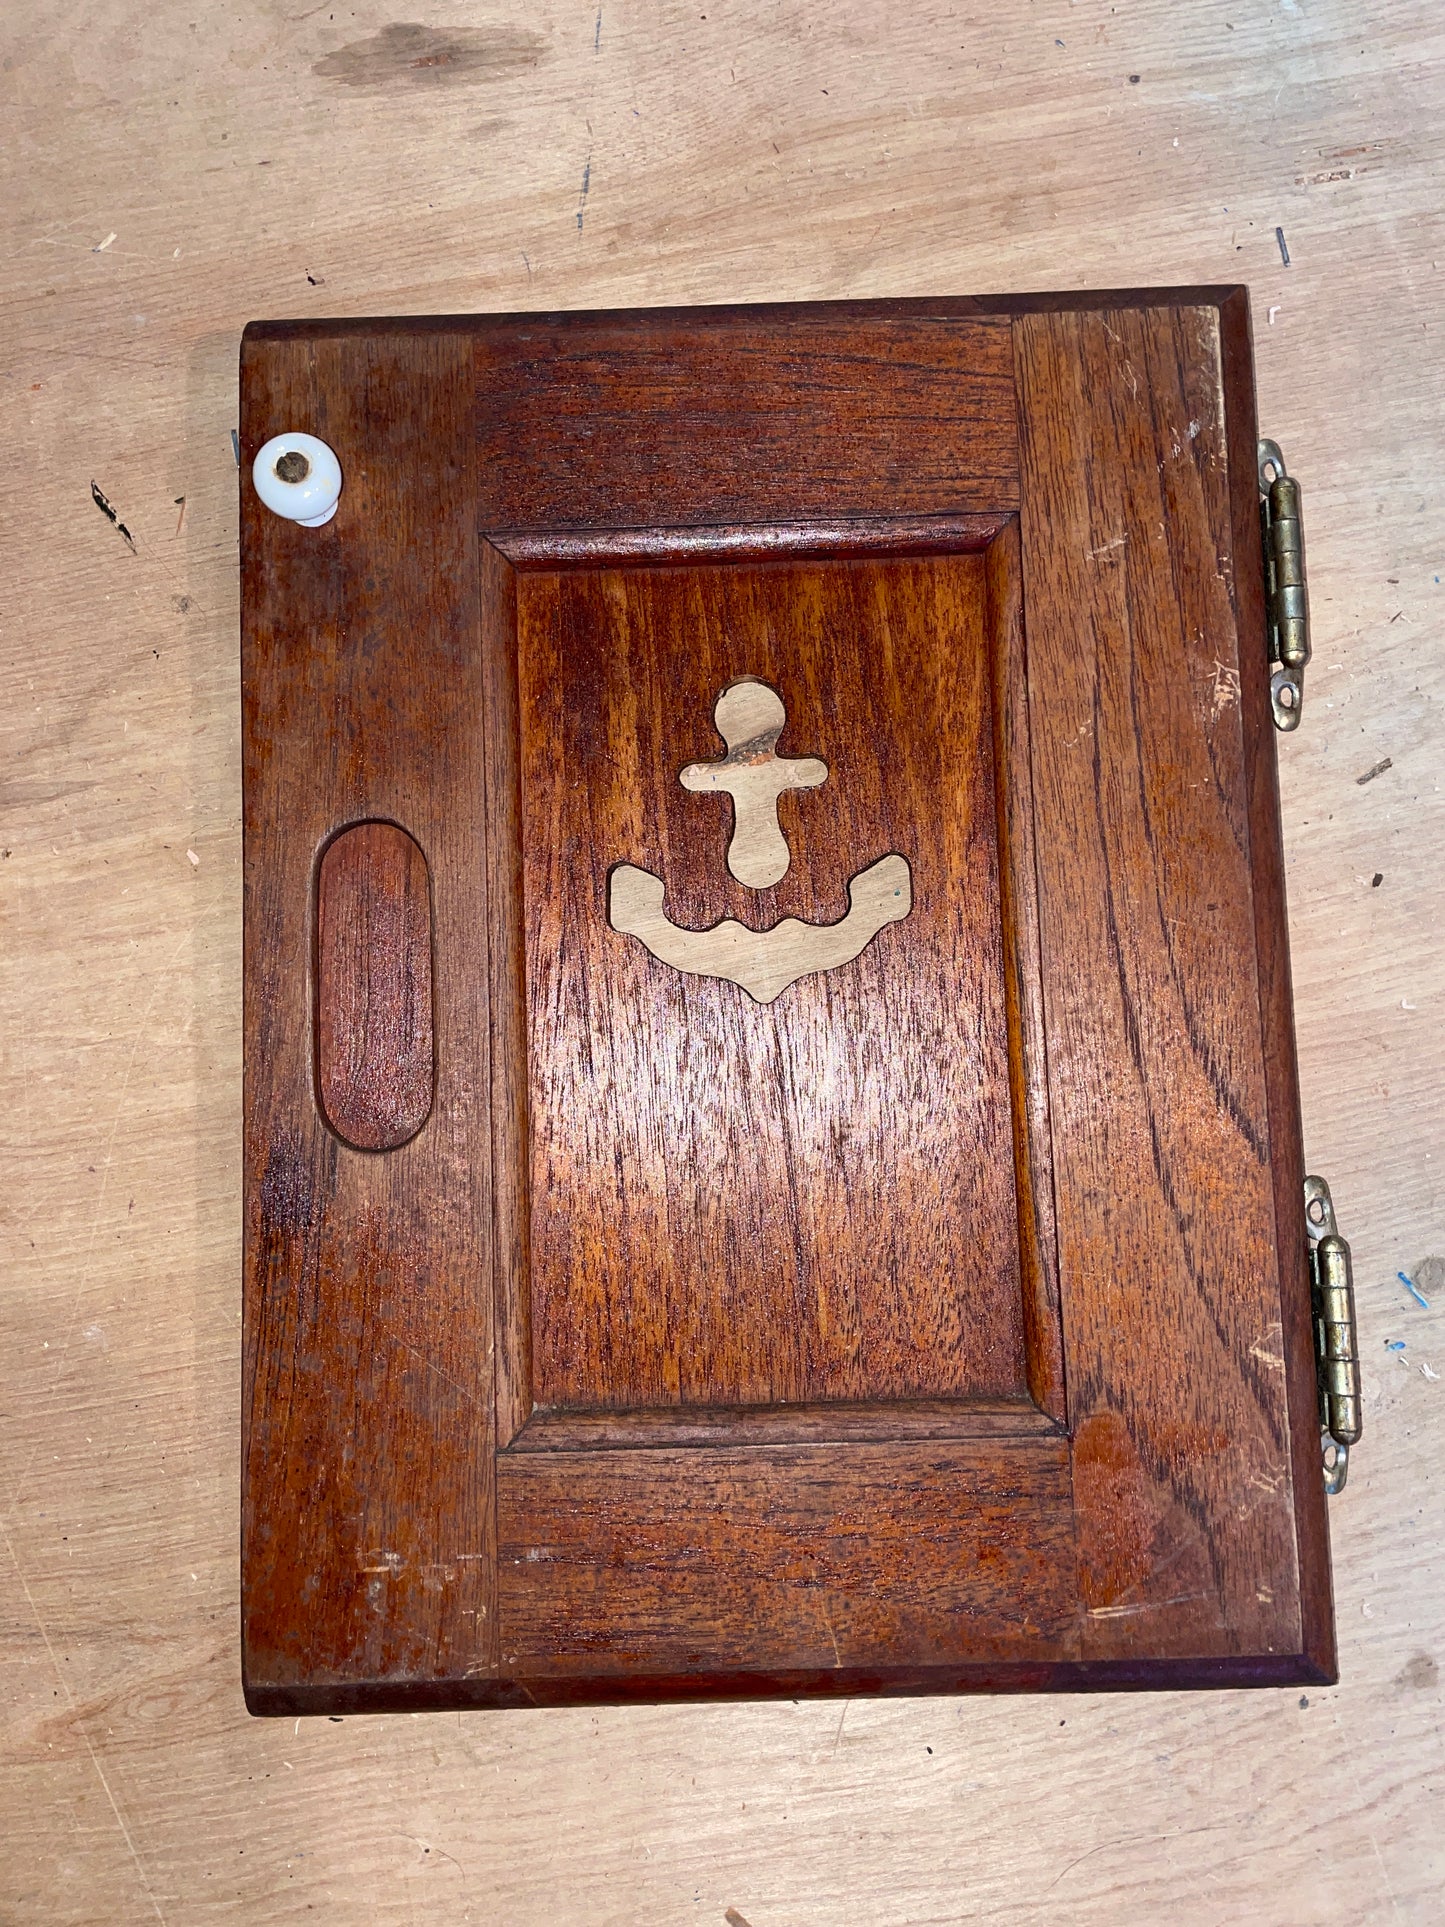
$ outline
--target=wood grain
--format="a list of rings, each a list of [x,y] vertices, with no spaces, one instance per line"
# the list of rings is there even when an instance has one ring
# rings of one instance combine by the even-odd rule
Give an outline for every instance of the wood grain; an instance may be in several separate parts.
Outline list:
[[[686,1682],[696,1697],[743,1673],[756,1691],[774,1674],[841,1672],[854,1692],[877,1680],[953,1685],[947,1674],[1006,1658],[1037,1661],[1068,1656],[1076,1634],[1067,1443],[1054,1439],[979,1446],[857,1445],[845,1456],[819,1447],[505,1455],[499,1466],[499,1578],[504,1672],[525,1682],[618,1675]]]
[[[248,1704],[260,1711],[313,1705],[317,1687],[389,1689],[485,1669],[493,1633],[490,1156],[487,974],[470,967],[486,918],[483,758],[472,686],[480,672],[479,558],[466,487],[470,470],[469,339],[435,334],[403,346],[354,339],[325,347],[246,343],[243,374],[242,460],[279,428],[303,424],[336,446],[348,480],[336,518],[321,531],[282,522],[242,488],[246,840],[246,1334],[243,1633]],[[384,1159],[340,1145],[324,1127],[314,1099],[309,981],[313,880],[319,855],[337,829],[368,817],[406,824],[431,867],[435,953],[436,1099],[424,1130]],[[422,436],[441,498],[417,498],[410,485],[407,450]]]
[[[254,8],[196,33],[192,14],[95,1],[78,36],[41,10],[10,10],[0,284],[7,300],[0,731],[6,1183],[0,1229],[6,1343],[0,1349],[0,1645],[6,1670],[0,1915],[57,1923],[487,1920],[721,1924],[729,1907],[757,1927],[896,1927],[899,1920],[1349,1927],[1433,1923],[1445,1865],[1430,1802],[1445,1764],[1439,1681],[1445,1420],[1439,1316],[1413,1307],[1394,1274],[1442,1251],[1442,988],[1439,758],[1438,519],[1428,478],[1440,467],[1439,138],[1445,71],[1439,8],[1414,0],[1310,5],[1007,11],[777,6],[606,9],[594,49],[595,14],[473,22],[534,44],[421,70],[387,58],[381,20]],[[257,1724],[242,1710],[235,1670],[240,866],[234,477],[235,337],[251,315],[486,311],[1188,280],[1251,283],[1262,420],[1305,483],[1317,651],[1301,730],[1279,749],[1306,1148],[1331,1181],[1357,1255],[1370,1440],[1331,1516],[1342,1682],[1330,1690],[742,1705]],[[356,41],[374,47],[371,92],[312,71]],[[1320,1761],[1349,1753],[1349,1796],[1321,1807]],[[137,540],[134,555],[88,498],[94,477]]]
[[[444,730],[471,789],[471,942],[448,952],[456,1002],[488,1030],[481,1077],[463,1051],[468,1126],[492,1173],[470,1191],[504,1330],[485,1333],[480,1394],[528,1492],[561,1460],[582,1543],[602,1562],[618,1450],[634,1446],[633,1500],[646,1518],[710,1486],[719,1450],[811,1451],[811,1478],[842,1495],[887,1445],[923,1519],[952,1441],[1048,1480],[1066,1417],[1073,1514],[1067,1624],[1029,1656],[1049,1664],[989,1684],[1321,1680],[1332,1668],[1328,1602],[1296,1536],[1278,1334],[1302,1315],[1279,1268],[1265,1102],[1265,1018],[1246,948],[1255,928],[1233,563],[1220,318],[1230,293],[1208,302],[1014,311],[1023,440],[1021,520],[967,511],[961,552],[802,554],[795,531],[709,563],[700,527],[672,547],[625,527],[589,536],[572,568],[556,532],[501,530],[523,567],[488,542],[474,550],[472,655],[445,652],[469,594],[453,572],[438,628],[456,721],[434,703],[413,727],[435,822],[456,779],[433,754]],[[574,1695],[612,1692],[574,1601],[528,1646],[531,1608],[517,1591],[446,1653],[415,1654],[416,1609],[369,1588],[369,1643],[355,1643],[356,1577],[417,1568],[442,1591],[464,1561],[444,1541],[472,1501],[458,1461],[436,1454],[433,1419],[405,1408],[392,1461],[426,1453],[433,1468],[421,1538],[359,1564],[332,1542],[305,1566],[323,1623],[309,1629],[270,1566],[250,1553],[246,1576],[319,1657],[250,1673],[251,1704],[269,1710],[503,1703],[565,1676]],[[707,1573],[701,1619],[656,1624],[624,1691],[792,1691],[811,1663],[786,1641],[746,1657],[750,1570],[722,1516],[696,1546]],[[809,748],[829,784],[770,788],[788,867],[764,888],[729,873],[730,826],[697,790],[721,690],[767,688],[767,753]],[[366,737],[365,765],[392,759],[400,687],[414,700],[417,621],[387,570],[363,574],[323,663],[368,622],[393,640],[332,728],[338,744]],[[734,933],[845,930],[840,899],[892,865],[908,883],[906,914],[859,953],[815,958],[812,974],[703,970],[692,950]],[[470,336],[393,323],[338,332],[332,351],[363,387],[368,354],[422,382]],[[343,1254],[337,1303],[372,1278],[385,1315],[401,1284],[375,1265],[375,1207],[338,1190],[316,1219]],[[939,1627],[904,1621],[865,1661],[897,1685],[933,1679]],[[432,1226],[431,1263],[446,1268],[454,1177],[400,1168],[396,1200]],[[262,649],[309,605],[257,550]],[[350,917],[331,911],[322,889],[320,994],[334,1003]],[[252,714],[292,713],[279,664],[264,655],[246,671]],[[280,1010],[303,986],[252,940],[261,1002]],[[275,324],[251,338],[253,355],[315,356],[316,333]],[[411,1351],[425,1358],[450,1314],[428,1289]],[[682,515],[695,428],[670,444],[674,510]],[[249,1547],[274,1533],[261,1475],[248,1484]],[[285,1058],[263,1031],[253,1055],[288,1103]],[[326,1379],[350,1374],[344,1340],[323,1336],[314,1355]],[[260,1380],[296,1349],[281,1329],[258,1343]],[[625,880],[656,893],[667,926],[626,909]],[[392,488],[436,460],[424,422]],[[366,514],[369,446],[342,453],[360,477],[351,515]],[[998,1659],[983,1630],[954,1685]],[[469,462],[459,455],[450,517],[467,519]],[[585,345],[613,324],[586,316],[559,328]],[[250,1298],[262,1305],[293,1265],[282,1255]],[[287,1399],[270,1395],[252,1431],[268,1439]],[[556,451],[540,430],[526,454],[540,477]],[[1222,978],[1212,942],[1221,937],[1245,965]],[[494,354],[507,329],[485,321],[470,334]],[[864,339],[911,323],[853,316]],[[496,1585],[491,1539],[468,1554]],[[262,1098],[263,1144],[286,1147]],[[265,1223],[274,1185],[252,1179]]]
[[[1329,1655],[1328,1621],[1305,1626],[1295,1525],[1289,1428],[1279,1336],[1286,1313],[1294,1333],[1303,1278],[1282,1273],[1271,1168],[1239,682],[1259,652],[1239,633],[1230,585],[1233,545],[1217,309],[1163,308],[1025,316],[1016,322],[1024,466],[1023,529],[1039,895],[1061,1293],[1064,1309],[1081,1578],[1090,1656],[1288,1650]]]
[[[523,829],[533,1161],[531,1286],[534,1398],[544,1408],[783,1403],[1009,1395],[1025,1388],[997,870],[987,595],[981,559],[530,572],[519,575]],[[673,921],[702,929],[726,914],[755,929],[782,919],[833,923],[848,910],[847,879],[894,850],[910,862],[915,905],[850,965],[803,980],[765,1009],[730,984],[680,975],[607,926],[608,871],[623,861],[665,878]],[[680,786],[677,773],[711,752],[716,691],[741,674],[758,674],[783,696],[794,741],[829,763],[828,785],[778,800],[794,862],[774,887],[747,891],[727,874],[725,813]]]
[[[1023,575],[1019,523],[1012,518],[985,553],[992,645],[996,796],[1000,851],[1000,923],[1008,1017],[1009,1061],[1027,1378],[1030,1394],[1039,1410],[1062,1422],[1065,1415],[1064,1357],[1058,1282],[1051,1125],[1039,926],[1026,638],[1023,617]]]
[[[1302,1189],[1291,1182],[1292,1171],[1305,1167],[1285,891],[1285,858],[1279,802],[1279,757],[1271,752],[1276,734],[1266,688],[1252,672],[1248,640],[1241,640],[1240,714],[1246,775],[1256,963],[1259,985],[1274,1211],[1281,1285],[1281,1353],[1284,1358],[1304,1637],[1322,1669],[1334,1665],[1332,1573],[1326,1499],[1317,1480],[1319,1424],[1312,1307],[1303,1283],[1308,1274]],[[1239,635],[1246,639],[1265,633],[1263,572],[1249,514],[1250,452],[1260,437],[1251,372],[1254,360],[1248,301],[1241,292],[1220,308],[1224,411],[1232,519],[1233,567],[1228,576]]]
[[[487,528],[693,527],[707,524],[793,522],[812,517],[994,512],[1017,506],[1017,445],[1009,329],[1002,316],[965,316],[919,303],[910,310],[879,309],[844,318],[824,306],[560,317],[539,315],[478,329],[480,513]],[[690,449],[684,490],[671,451],[681,442]],[[875,406],[880,382],[889,390],[888,410]]]
[[[394,824],[368,823],[344,829],[325,849],[318,869],[316,891],[316,1045],[318,1102],[337,1135],[359,1149],[397,1149],[420,1129],[431,1107],[434,1090],[430,890],[426,859],[412,838]]]

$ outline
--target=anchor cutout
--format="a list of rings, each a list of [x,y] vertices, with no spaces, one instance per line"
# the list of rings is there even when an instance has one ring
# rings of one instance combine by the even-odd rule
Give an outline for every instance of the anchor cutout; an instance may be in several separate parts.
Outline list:
[[[833,925],[811,925],[791,917],[760,933],[730,918],[702,931],[675,926],[664,913],[665,887],[662,879],[636,866],[621,863],[610,876],[609,923],[620,933],[635,936],[655,958],[683,972],[736,982],[758,1003],[769,1003],[800,978],[856,959],[884,925],[907,918],[912,906],[911,873],[905,857],[888,854],[850,880],[848,915]],[[729,795],[734,819],[727,866],[735,878],[754,889],[768,888],[786,875],[792,856],[777,816],[777,797],[790,788],[816,788],[828,780],[828,767],[819,758],[778,758],[775,749],[787,718],[784,704],[768,685],[749,678],[722,690],[713,717],[728,754],[718,762],[689,764],[678,778],[688,791]]]
[[[720,762],[689,764],[680,773],[679,781],[689,792],[730,794],[734,812],[734,830],[728,853],[728,869],[737,880],[756,890],[776,884],[790,868],[791,854],[777,818],[777,799],[786,789],[819,787],[828,779],[827,765],[818,758],[778,758],[775,748],[787,719],[784,704],[764,682],[742,681],[725,688],[714,707],[714,722],[729,752]]]

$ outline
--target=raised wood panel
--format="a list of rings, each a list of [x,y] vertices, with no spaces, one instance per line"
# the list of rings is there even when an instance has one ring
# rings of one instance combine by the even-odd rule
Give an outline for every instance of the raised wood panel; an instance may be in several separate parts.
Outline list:
[[[242,458],[281,428],[306,427],[337,447],[347,479],[336,518],[320,531],[281,521],[243,489],[246,1002],[243,1641],[248,1698],[259,1711],[281,1709],[325,1688],[394,1692],[487,1665],[493,1637],[491,1211],[487,980],[484,770],[477,719],[481,617],[471,484],[470,339],[433,333],[422,340],[247,344],[243,367]],[[312,917],[317,861],[336,830],[369,817],[405,823],[431,867],[435,953],[436,1097],[429,1119],[409,1144],[381,1156],[339,1144],[319,1115],[313,1078]],[[417,491],[411,463],[424,445],[433,489]]]
[[[1280,1320],[1303,1282],[1281,1277],[1265,1085],[1240,679],[1258,671],[1237,630],[1218,309],[1164,308],[1021,316],[1016,325],[1021,410],[1025,586],[1049,1081],[1082,1598],[1090,1657],[1320,1648],[1327,1635],[1302,1623]]]
[[[531,1300],[534,1398],[543,1408],[734,1404],[1019,1395],[1026,1387],[999,896],[988,586],[983,558],[964,557],[528,572],[517,578],[532,1131]],[[802,979],[765,1007],[730,983],[680,974],[607,925],[607,873],[623,861],[664,878],[673,920],[700,929],[727,915],[757,929],[789,916],[831,924],[848,910],[847,879],[895,850],[912,868],[914,909],[847,965]],[[719,690],[752,673],[781,694],[789,716],[779,752],[823,757],[827,784],[779,798],[793,866],[772,888],[745,890],[725,867],[732,816],[723,798],[688,793],[678,772],[721,749],[711,717]]]

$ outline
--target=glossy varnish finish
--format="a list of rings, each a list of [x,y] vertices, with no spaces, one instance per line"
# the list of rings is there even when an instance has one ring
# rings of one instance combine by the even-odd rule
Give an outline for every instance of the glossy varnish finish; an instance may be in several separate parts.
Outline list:
[[[1298,1602],[1258,1572],[1296,1576],[1293,1503],[1279,1469],[1288,1444],[1275,1213],[1251,904],[1250,845],[1239,690],[1258,660],[1236,637],[1228,571],[1231,531],[1216,310],[1187,306],[1175,310],[1026,316],[1018,323],[1030,683],[1071,726],[1034,728],[1041,943],[1069,967],[1045,972],[1060,1278],[1066,1304],[1076,1511],[1087,1652],[1190,1652],[1217,1625],[1262,1650],[1294,1636]],[[1135,405],[1130,379],[1151,399],[1147,414]]]
[[[307,421],[336,446],[369,451],[350,463],[339,513],[319,532],[281,521],[243,494],[248,600],[243,642],[246,872],[246,1424],[243,1520],[245,1666],[254,1705],[321,1704],[361,1683],[461,1678],[493,1639],[490,1196],[487,975],[468,984],[449,963],[485,942],[483,767],[475,716],[481,628],[477,540],[466,500],[470,457],[469,343],[432,335],[420,341],[276,345],[248,361],[241,434],[247,463],[275,420]],[[405,825],[431,868],[436,1093],[424,1128],[394,1152],[356,1150],[333,1135],[316,1104],[312,908],[321,853],[339,831],[378,820]],[[418,443],[426,445],[430,493],[413,489],[408,464]]]
[[[478,506],[487,529],[682,528],[850,517],[993,512],[1018,506],[1011,324],[1000,314],[961,315],[954,304],[899,303],[596,315],[581,332],[572,317],[530,317],[482,323],[477,330]]]
[[[430,1110],[434,1084],[430,901],[426,861],[413,838],[393,824],[367,823],[344,830],[324,851],[318,871],[316,902],[316,1043],[318,1103],[338,1136],[361,1149],[394,1150],[416,1133]]]
[[[788,1404],[1025,1393],[998,896],[987,591],[982,556],[530,573],[520,579],[521,744],[531,1093],[533,1394],[540,1407]],[[831,925],[848,911],[848,878],[896,850],[912,868],[914,908],[851,964],[801,980],[765,1007],[731,983],[682,975],[607,924],[607,875],[617,862],[637,863],[666,881],[670,918],[695,929],[728,917],[764,929],[787,917]],[[779,690],[789,713],[782,751],[822,755],[827,784],[779,799],[793,864],[778,884],[754,891],[728,875],[729,812],[680,785],[679,771],[713,752],[715,693],[747,673]]]
[[[264,328],[247,336],[245,443],[308,426],[337,444],[349,482],[334,526],[306,533],[246,507],[248,806],[247,1692],[257,1711],[771,1692],[1316,1679],[1333,1668],[1322,1501],[1310,1416],[1297,1135],[1270,739],[1259,723],[1252,384],[1242,294],[1188,295]],[[307,967],[309,889],[327,840],[375,818],[406,827],[430,866],[436,1097],[424,1125],[396,1151],[340,1145],[316,1108]],[[608,871],[629,862],[664,878],[677,923],[835,921],[855,873],[895,850],[909,861],[914,907],[855,959],[756,1005],[735,984],[679,974],[607,924]],[[780,798],[792,867],[762,892],[727,874],[728,811],[678,784],[682,767],[717,756],[716,695],[736,675],[766,679],[789,712],[779,753],[825,759],[828,783]]]

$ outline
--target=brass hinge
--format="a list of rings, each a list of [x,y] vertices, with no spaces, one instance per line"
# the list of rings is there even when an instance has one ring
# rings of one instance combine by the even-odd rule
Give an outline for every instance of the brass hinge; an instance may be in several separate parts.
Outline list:
[[[1300,491],[1298,483],[1288,475],[1280,448],[1271,440],[1259,440],[1257,455],[1264,562],[1271,704],[1275,726],[1284,732],[1297,729],[1302,711],[1304,670],[1311,656]]]
[[[1326,1491],[1333,1496],[1345,1488],[1350,1448],[1359,1441],[1362,1431],[1359,1361],[1349,1246],[1339,1234],[1329,1188],[1324,1179],[1309,1175],[1304,1180],[1305,1213],[1308,1236],[1320,1414]]]

